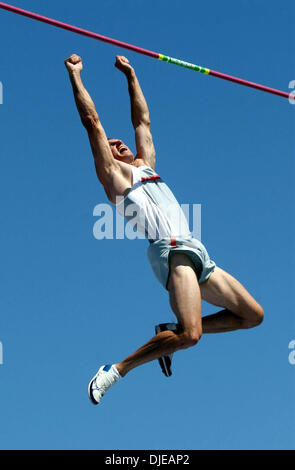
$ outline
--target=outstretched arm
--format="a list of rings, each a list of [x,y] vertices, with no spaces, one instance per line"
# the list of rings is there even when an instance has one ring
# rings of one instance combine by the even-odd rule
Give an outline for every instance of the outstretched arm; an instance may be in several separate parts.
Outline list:
[[[88,133],[96,168],[98,178],[103,185],[107,185],[108,181],[111,176],[111,173],[117,165],[117,163],[113,156],[104,130],[101,124],[93,102],[89,94],[82,83],[81,72],[83,68],[81,58],[74,54],[64,61],[68,70],[70,79],[72,86],[75,100],[82,123]]]
[[[135,136],[137,152],[137,158],[142,159],[145,164],[153,168],[155,165],[155,151],[151,134],[149,110],[141,88],[133,67],[129,64],[129,60],[123,56],[117,56],[115,66],[124,73],[127,79],[131,105],[131,116],[132,122],[135,132]]]

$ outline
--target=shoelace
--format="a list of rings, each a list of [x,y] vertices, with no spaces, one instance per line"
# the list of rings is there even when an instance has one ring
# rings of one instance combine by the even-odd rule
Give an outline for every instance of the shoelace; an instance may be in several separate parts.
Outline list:
[[[95,381],[96,389],[100,391],[102,391],[103,394],[116,382],[115,378],[108,372],[104,372],[102,371],[97,377]],[[98,385],[97,380],[98,382],[98,379],[105,381],[104,382]]]

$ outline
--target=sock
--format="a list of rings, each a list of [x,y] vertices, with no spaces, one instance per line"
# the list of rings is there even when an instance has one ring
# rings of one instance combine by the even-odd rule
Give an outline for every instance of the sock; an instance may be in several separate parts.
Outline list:
[[[113,364],[110,369],[110,372],[112,372],[115,379],[117,381],[122,378],[115,365]]]

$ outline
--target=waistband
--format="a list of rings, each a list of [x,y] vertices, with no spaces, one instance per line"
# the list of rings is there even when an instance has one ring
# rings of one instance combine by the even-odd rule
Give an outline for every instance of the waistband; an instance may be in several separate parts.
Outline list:
[[[168,237],[156,239],[150,239],[148,238],[149,243],[152,244],[157,242],[164,241],[168,242],[171,246],[172,247],[177,248],[177,240],[181,241],[186,240],[191,240],[193,236],[189,236],[185,237],[180,236],[178,237]]]

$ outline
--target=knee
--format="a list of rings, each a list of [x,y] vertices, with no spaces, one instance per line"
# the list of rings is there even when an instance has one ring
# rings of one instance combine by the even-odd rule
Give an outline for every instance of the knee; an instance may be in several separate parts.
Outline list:
[[[183,333],[182,336],[182,349],[185,349],[197,345],[197,344],[201,338],[202,334],[202,332],[198,330],[194,331],[188,331]]]
[[[243,327],[246,328],[251,328],[259,326],[263,321],[264,319],[264,311],[262,307],[258,304],[251,316],[251,318],[243,320]]]

